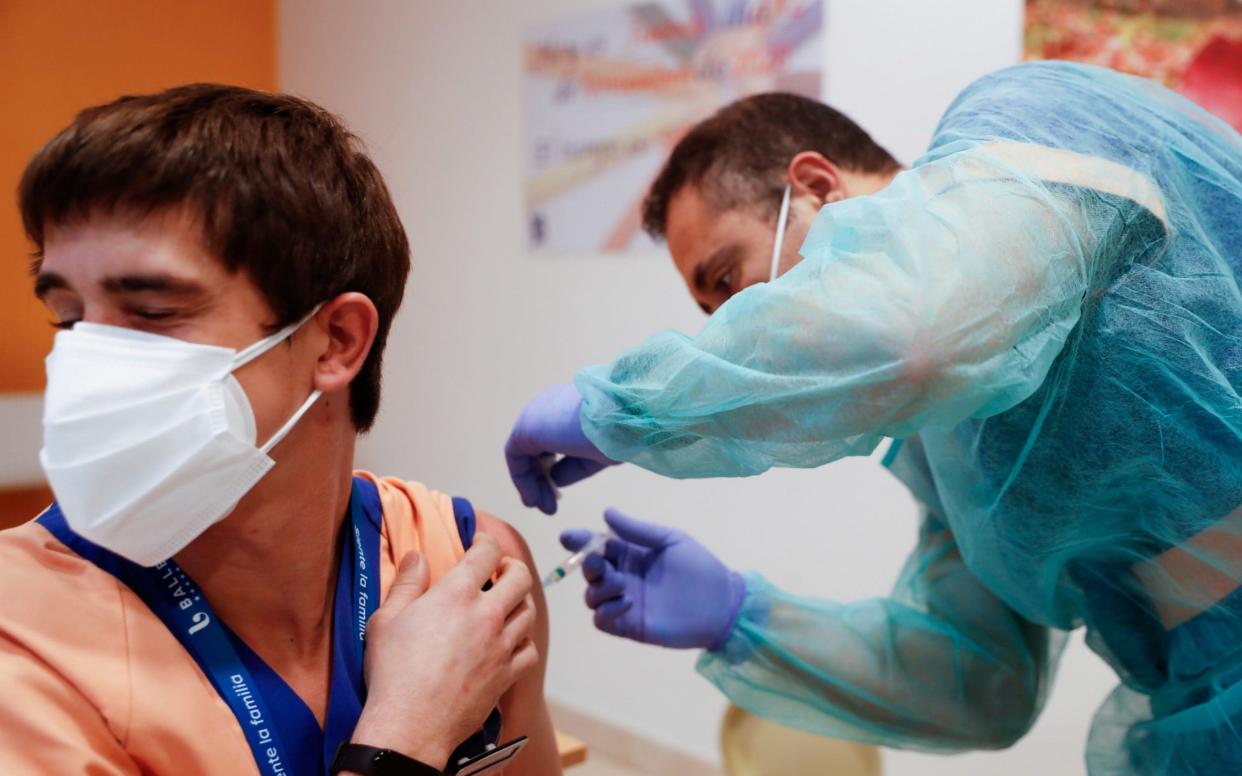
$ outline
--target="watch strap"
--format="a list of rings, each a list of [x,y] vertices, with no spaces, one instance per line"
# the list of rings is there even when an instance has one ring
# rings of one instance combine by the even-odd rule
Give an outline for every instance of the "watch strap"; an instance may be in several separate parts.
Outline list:
[[[338,747],[329,772],[334,776],[344,770],[365,776],[445,776],[441,770],[395,751],[355,743],[345,742]]]

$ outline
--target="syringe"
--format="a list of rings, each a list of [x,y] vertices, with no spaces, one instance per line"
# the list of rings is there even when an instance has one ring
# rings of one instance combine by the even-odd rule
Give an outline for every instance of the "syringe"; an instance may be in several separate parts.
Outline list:
[[[573,553],[564,561],[545,575],[542,582],[543,587],[546,588],[560,581],[581,567],[588,555],[602,551],[611,536],[605,533],[596,533],[590,541],[578,551]]]

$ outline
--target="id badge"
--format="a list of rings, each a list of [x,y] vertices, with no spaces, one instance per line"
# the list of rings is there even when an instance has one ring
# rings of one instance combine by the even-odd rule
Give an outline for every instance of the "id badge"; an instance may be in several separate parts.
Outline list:
[[[480,776],[499,773],[509,762],[527,743],[528,738],[524,736],[510,742],[499,746],[490,745],[486,751],[474,757],[459,761],[453,772],[454,776]]]

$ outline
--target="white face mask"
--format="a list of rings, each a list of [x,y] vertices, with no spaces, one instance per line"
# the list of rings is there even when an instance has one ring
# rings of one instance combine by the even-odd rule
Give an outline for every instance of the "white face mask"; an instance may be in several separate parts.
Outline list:
[[[254,413],[243,389],[232,373],[290,336],[308,317],[242,350],[199,344],[124,328],[82,322],[58,334],[46,362],[48,379],[43,416],[44,444],[39,460],[69,526],[79,535],[140,565],[152,566],[173,556],[215,523],[224,518],[275,462],[266,454],[285,436],[321,394],[317,389],[273,436],[257,448]]]
[[[778,223],[774,241],[769,282],[773,281],[778,277],[783,239],[786,228],[790,203],[791,187],[786,185],[784,192],[778,218]]]

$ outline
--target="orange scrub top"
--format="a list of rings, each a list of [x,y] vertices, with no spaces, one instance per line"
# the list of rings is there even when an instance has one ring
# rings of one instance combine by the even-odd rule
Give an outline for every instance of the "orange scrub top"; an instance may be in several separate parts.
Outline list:
[[[0,774],[88,774],[92,776],[143,774],[260,774],[237,719],[194,660],[140,598],[119,580],[67,548],[34,521],[0,533]],[[415,483],[359,472],[355,474],[377,484],[384,513],[380,545],[381,602],[387,595],[401,557],[417,549],[427,561],[433,583],[465,554],[450,497]]]

